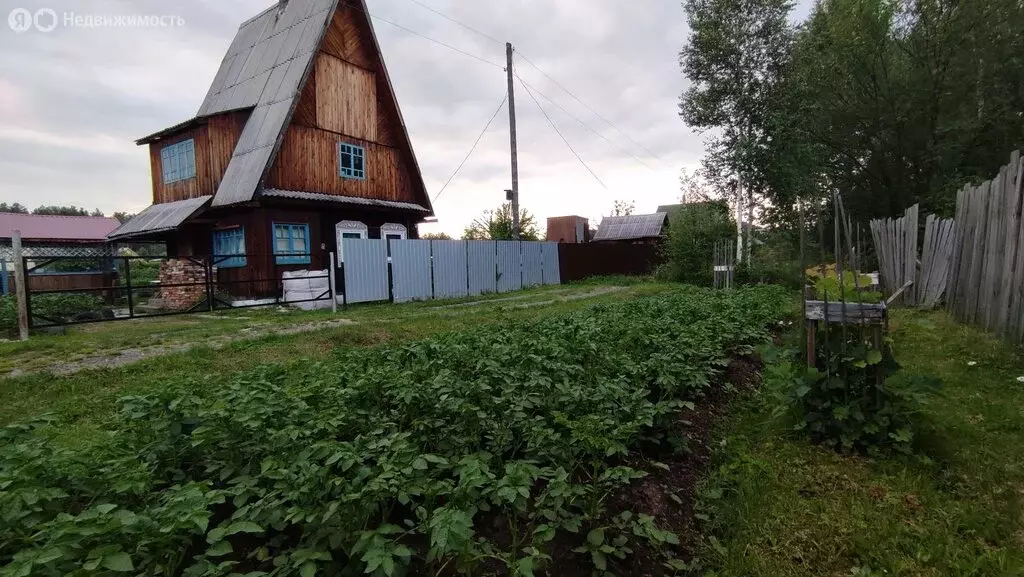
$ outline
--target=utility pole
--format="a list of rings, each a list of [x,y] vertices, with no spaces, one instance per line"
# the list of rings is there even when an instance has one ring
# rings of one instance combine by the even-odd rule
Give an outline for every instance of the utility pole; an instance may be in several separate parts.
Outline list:
[[[513,239],[520,240],[520,220],[519,197],[517,142],[516,121],[514,91],[513,48],[512,43],[506,43],[507,63],[508,103],[510,122],[510,141],[512,185],[511,204],[513,228]]]

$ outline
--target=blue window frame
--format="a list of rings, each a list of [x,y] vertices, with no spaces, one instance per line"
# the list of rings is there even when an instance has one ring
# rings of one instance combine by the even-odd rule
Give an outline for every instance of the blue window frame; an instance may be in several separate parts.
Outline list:
[[[340,176],[344,178],[365,180],[365,150],[361,147],[344,143],[339,143],[338,148]]]
[[[236,268],[246,266],[247,262],[246,256],[244,227],[238,227],[230,229],[214,230],[213,235],[213,264],[221,268]]]
[[[196,177],[194,138],[166,146],[161,149],[161,168],[164,185]]]
[[[277,264],[307,264],[311,263],[310,254],[310,243],[309,226],[305,224],[283,224],[273,223],[274,237],[274,252]]]

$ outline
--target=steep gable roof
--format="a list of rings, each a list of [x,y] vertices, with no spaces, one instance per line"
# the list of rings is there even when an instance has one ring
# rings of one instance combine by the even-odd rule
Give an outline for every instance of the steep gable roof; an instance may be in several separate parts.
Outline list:
[[[240,109],[253,108],[221,182],[211,203],[213,207],[249,202],[257,198],[264,180],[274,161],[311,71],[317,54],[340,0],[282,0],[241,25],[196,116],[203,117]],[[365,19],[380,65],[378,72],[383,75],[401,126],[400,137],[410,160],[413,184],[419,190],[429,212],[433,212],[394,93],[364,0],[341,1]]]

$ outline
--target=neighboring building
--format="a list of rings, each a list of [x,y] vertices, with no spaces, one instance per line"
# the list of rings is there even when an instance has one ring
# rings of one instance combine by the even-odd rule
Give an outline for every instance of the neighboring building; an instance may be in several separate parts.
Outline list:
[[[59,216],[10,213],[0,213],[0,294],[7,294],[13,287],[13,262],[12,239],[14,231],[19,231],[22,238],[23,255],[27,257],[39,257],[29,261],[29,267],[40,266],[32,271],[34,282],[28,286],[34,290],[51,290],[57,288],[90,288],[103,286],[104,279],[111,274],[111,265],[107,257],[113,256],[112,248],[106,236],[119,226],[119,222],[112,218],[85,216]],[[60,260],[49,262],[48,257],[105,257],[97,260]]]
[[[546,241],[551,242],[577,244],[588,243],[591,239],[588,219],[577,216],[564,216],[562,217],[551,217],[547,219],[547,224]]]
[[[653,214],[607,217],[603,219],[593,240],[595,242],[614,242],[648,243],[660,241],[667,233],[668,215],[664,212],[658,212]]]
[[[109,235],[112,240],[149,240],[166,242],[169,257],[216,255],[220,282],[243,282],[255,279],[278,279],[285,270],[326,268],[326,253],[339,250],[340,237],[405,238],[416,236],[416,225],[434,214],[364,1],[318,0],[282,0],[241,25],[195,118],[137,140],[137,144],[149,146],[152,171],[153,204]]]
[[[0,245],[10,247],[14,230],[20,231],[24,247],[43,248],[54,248],[105,249],[108,245],[107,236],[121,225],[116,219],[104,217],[84,216],[60,216],[11,213],[0,213]]]

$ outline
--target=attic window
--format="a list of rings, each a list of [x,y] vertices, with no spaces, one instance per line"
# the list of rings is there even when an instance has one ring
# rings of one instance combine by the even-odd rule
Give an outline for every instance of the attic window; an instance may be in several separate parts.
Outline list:
[[[167,145],[161,149],[161,169],[164,185],[196,177],[196,169],[194,143],[193,138],[178,143]]]
[[[365,180],[365,150],[361,147],[344,143],[339,143],[338,147],[339,163],[339,173],[342,178]]]

